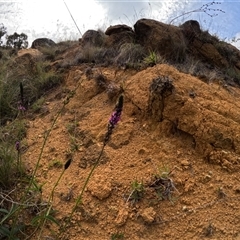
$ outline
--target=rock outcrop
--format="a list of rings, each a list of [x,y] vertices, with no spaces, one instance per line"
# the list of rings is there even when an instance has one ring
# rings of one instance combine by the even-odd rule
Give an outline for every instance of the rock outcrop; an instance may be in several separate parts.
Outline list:
[[[184,36],[181,30],[177,27],[171,25],[165,24],[155,20],[149,19],[141,19],[136,22],[134,26],[134,30],[136,35],[136,40],[142,45],[149,51],[159,52],[164,58],[169,59],[176,61],[182,61],[185,59],[186,51],[186,43],[184,39]]]
[[[52,40],[48,38],[39,38],[35,39],[32,43],[31,48],[40,49],[38,48],[45,47],[51,47],[56,45],[56,43]]]
[[[88,44],[94,46],[101,46],[103,43],[103,38],[102,34],[98,31],[94,30],[87,30],[83,35],[81,39],[80,40],[80,44],[81,42],[82,46],[86,46]]]
[[[132,28],[128,26],[123,24],[124,25],[117,25],[108,27],[105,33],[108,37],[107,37],[105,45],[107,46],[105,47],[119,47],[124,44],[127,43],[133,43],[135,38],[134,32],[133,32]]]

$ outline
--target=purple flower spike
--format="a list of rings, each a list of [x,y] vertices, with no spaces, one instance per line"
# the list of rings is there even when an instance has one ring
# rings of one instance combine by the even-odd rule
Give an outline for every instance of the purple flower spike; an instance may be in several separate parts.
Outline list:
[[[114,111],[111,116],[109,120],[108,126],[108,130],[105,136],[104,140],[104,144],[106,144],[109,140],[113,130],[116,125],[119,121],[121,116],[123,105],[123,97],[122,94],[119,98],[119,99]]]
[[[113,125],[112,126],[112,127],[116,127],[114,126],[119,122],[121,114],[121,111],[114,111],[112,114],[110,119],[109,120],[109,124]]]
[[[15,149],[18,151],[20,151],[20,142],[18,140],[15,144]]]

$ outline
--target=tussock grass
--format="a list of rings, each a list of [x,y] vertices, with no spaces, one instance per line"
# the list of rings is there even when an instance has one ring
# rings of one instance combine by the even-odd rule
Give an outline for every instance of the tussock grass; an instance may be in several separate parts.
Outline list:
[[[122,45],[121,45],[118,53],[114,60],[114,61],[116,64],[125,65],[129,65],[132,63],[138,63],[142,61],[144,57],[145,53],[143,46],[139,45],[141,44],[130,43],[126,43]]]
[[[23,87],[23,101],[25,101],[20,103],[27,109],[31,105],[37,100],[43,96],[48,92],[55,87],[60,85],[63,81],[63,74],[57,74],[53,71],[51,69],[49,62],[40,61],[36,63],[30,58],[20,63],[16,62],[14,59],[10,59],[7,63],[0,64],[2,70],[0,76],[0,107],[1,125],[5,124],[6,122],[16,118],[19,112],[19,101],[21,101],[20,90],[20,82]]]
[[[10,188],[15,184],[18,172],[17,159],[17,154],[14,148],[14,146],[10,145],[9,144],[5,142],[6,143],[1,143],[0,148],[0,189],[5,190]]]

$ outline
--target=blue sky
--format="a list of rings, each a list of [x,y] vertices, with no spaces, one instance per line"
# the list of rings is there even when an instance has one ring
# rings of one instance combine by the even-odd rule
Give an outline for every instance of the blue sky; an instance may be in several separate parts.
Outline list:
[[[108,26],[116,24],[126,24],[132,27],[139,18],[152,18],[169,24],[175,17],[179,16],[176,20],[171,23],[178,25],[189,19],[198,20],[203,30],[209,30],[210,33],[218,36],[222,39],[228,41],[240,38],[240,0],[236,1],[220,0],[211,5],[205,5],[214,2],[209,0],[195,1],[184,0],[180,1],[166,0],[152,0],[148,1],[144,0],[134,0],[130,1],[126,0],[112,0],[108,1],[104,0],[100,1],[90,0],[21,0],[14,1],[6,0],[0,2],[0,21],[7,29],[8,34],[19,33],[23,32],[27,34],[30,44],[35,38],[42,37],[47,37],[57,42],[65,40],[75,40],[81,37],[82,34],[89,29],[96,29],[100,28],[105,31]],[[240,49],[240,40],[233,43]],[[73,17],[80,31],[80,33],[71,18]],[[204,9],[204,5],[209,7]],[[70,10],[71,14],[69,14],[68,9]],[[192,13],[184,14],[188,12]]]

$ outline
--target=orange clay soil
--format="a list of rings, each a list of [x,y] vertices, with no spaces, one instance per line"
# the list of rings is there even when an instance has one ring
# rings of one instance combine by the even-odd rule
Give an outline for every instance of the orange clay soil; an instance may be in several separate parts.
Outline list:
[[[82,202],[73,215],[70,226],[65,230],[65,239],[77,240],[82,239],[128,239],[132,240],[163,239],[240,239],[240,185],[239,180],[240,158],[240,89],[215,83],[206,83],[190,75],[181,73],[171,66],[160,64],[142,71],[126,70],[119,70],[112,68],[98,68],[92,71],[101,72],[111,84],[124,88],[124,105],[121,118],[104,150],[101,160],[83,194]],[[22,157],[30,172],[34,170],[46,133],[70,92],[80,83],[79,88],[62,111],[54,126],[48,139],[36,175],[37,182],[42,185],[43,201],[47,201],[67,159],[72,156],[72,163],[63,176],[54,193],[53,204],[56,219],[62,224],[71,211],[89,173],[101,150],[109,118],[115,106],[117,98],[109,99],[108,93],[96,86],[96,80],[85,77],[86,65],[80,65],[70,69],[64,84],[47,97],[43,113],[28,121],[27,142],[29,147]],[[161,200],[154,189],[149,186],[153,181],[155,175],[168,170],[173,172],[169,175],[176,188],[169,199]],[[172,93],[164,97],[162,105],[150,97],[149,87],[153,79],[162,75],[170,78],[174,87]],[[129,197],[132,190],[131,185],[134,181],[142,182],[145,190],[141,200],[135,203]],[[59,229],[56,225],[47,223],[40,239],[60,239]],[[159,121],[159,112],[162,116],[162,121]],[[31,239],[37,239],[38,233]]]

